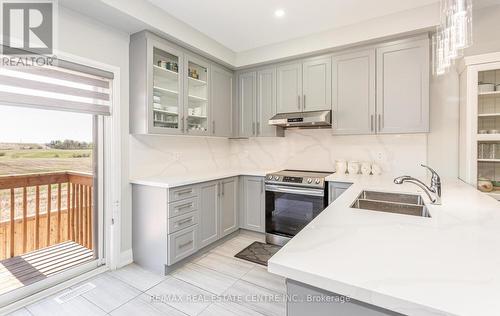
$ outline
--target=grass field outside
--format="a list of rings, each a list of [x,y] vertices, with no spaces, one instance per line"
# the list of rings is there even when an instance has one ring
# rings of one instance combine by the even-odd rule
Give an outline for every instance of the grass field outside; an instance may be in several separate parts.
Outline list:
[[[75,171],[92,173],[92,149],[54,149],[42,144],[0,143],[0,176],[22,174],[63,171]]]

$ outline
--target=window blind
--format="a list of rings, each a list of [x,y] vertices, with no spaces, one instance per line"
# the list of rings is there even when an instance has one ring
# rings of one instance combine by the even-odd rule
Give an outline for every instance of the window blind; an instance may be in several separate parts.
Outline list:
[[[101,115],[110,115],[111,111],[113,74],[93,68],[69,62],[59,60],[56,66],[0,66],[0,104],[23,106],[69,111]]]

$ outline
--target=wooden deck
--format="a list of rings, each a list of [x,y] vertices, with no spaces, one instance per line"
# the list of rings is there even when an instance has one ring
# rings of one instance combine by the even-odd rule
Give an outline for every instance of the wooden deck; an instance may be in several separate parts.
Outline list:
[[[0,261],[0,295],[44,279],[50,276],[94,259],[94,255],[93,251],[72,241],[68,241],[56,245]]]
[[[94,237],[93,230],[94,225],[93,180],[93,175],[71,172],[55,172],[24,175],[0,176],[0,260],[16,257],[35,250],[42,249],[68,241],[73,241],[93,250]]]

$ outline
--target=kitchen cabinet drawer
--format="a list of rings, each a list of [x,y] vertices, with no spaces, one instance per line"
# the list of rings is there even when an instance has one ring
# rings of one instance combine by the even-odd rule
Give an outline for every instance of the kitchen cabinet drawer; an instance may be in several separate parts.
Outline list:
[[[189,213],[188,213],[171,218],[168,221],[168,233],[171,234],[193,225],[198,224],[199,220],[199,216],[198,211],[194,211]]]
[[[191,212],[198,210],[198,197],[193,197],[191,198],[175,202],[169,204],[168,209],[168,218],[170,218]]]
[[[171,265],[188,256],[194,253],[198,250],[197,239],[197,233],[198,225],[195,225],[188,228],[179,231],[172,234],[168,235],[168,265]]]
[[[174,188],[169,190],[169,202],[174,202],[180,200],[185,199],[199,195],[198,194],[197,187],[195,186],[183,186],[185,187]]]

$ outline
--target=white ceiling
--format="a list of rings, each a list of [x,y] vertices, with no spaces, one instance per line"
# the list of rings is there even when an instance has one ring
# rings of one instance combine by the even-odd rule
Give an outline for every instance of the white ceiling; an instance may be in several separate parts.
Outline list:
[[[435,3],[440,0],[147,0],[171,15],[184,22],[227,47],[235,52],[240,52],[316,33],[327,30],[357,23],[374,18]],[[285,9],[286,15],[279,20],[273,16],[276,9]]]

